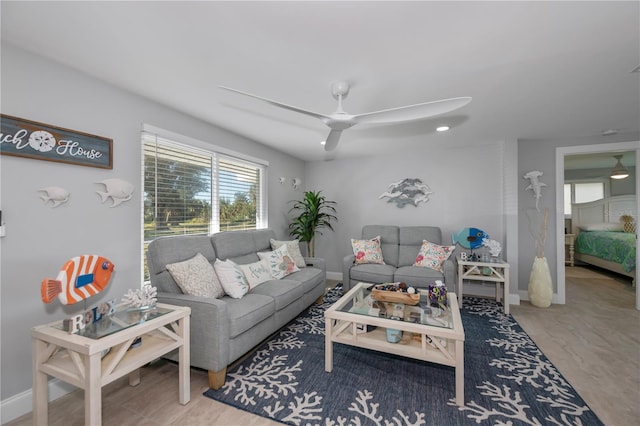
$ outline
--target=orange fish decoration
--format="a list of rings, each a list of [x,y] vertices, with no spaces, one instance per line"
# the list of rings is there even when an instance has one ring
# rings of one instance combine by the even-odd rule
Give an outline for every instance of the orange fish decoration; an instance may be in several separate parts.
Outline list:
[[[95,255],[81,255],[68,260],[63,266],[56,279],[45,278],[41,284],[41,298],[44,303],[51,303],[57,296],[61,303],[67,305],[74,304],[97,294],[104,290],[109,282],[115,265],[109,260],[101,256]]]

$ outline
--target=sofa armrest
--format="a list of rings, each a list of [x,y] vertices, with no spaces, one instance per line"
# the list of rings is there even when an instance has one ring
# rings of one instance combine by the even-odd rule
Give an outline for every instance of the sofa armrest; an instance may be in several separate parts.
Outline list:
[[[452,256],[443,263],[444,281],[448,292],[457,292],[457,272],[458,268],[457,259],[453,256]]]
[[[182,306],[187,306],[191,308],[190,330],[191,362],[192,366],[212,371],[218,371],[226,367],[229,363],[229,328],[228,305],[224,300],[212,298],[201,297],[177,293],[159,292],[157,296],[158,302]]]
[[[324,271],[326,272],[326,263],[325,259],[316,257],[304,257],[305,263],[308,266],[314,267]]]
[[[346,293],[351,287],[350,270],[354,265],[355,255],[351,254],[343,257],[343,293]]]

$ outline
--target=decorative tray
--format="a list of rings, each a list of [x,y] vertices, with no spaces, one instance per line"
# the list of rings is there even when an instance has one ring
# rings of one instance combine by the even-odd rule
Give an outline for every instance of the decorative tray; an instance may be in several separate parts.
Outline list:
[[[417,305],[420,299],[420,294],[416,293],[412,294],[398,290],[399,291],[387,290],[383,290],[379,287],[389,286],[389,285],[375,285],[372,290],[372,296],[374,300],[386,302],[397,303],[401,303],[409,305]]]

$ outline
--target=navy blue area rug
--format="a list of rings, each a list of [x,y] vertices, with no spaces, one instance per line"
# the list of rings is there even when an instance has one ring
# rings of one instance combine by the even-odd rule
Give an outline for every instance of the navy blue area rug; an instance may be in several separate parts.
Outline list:
[[[602,425],[598,418],[510,315],[505,315],[501,305],[492,300],[465,297],[461,314],[465,332],[465,406],[455,406],[455,375],[454,368],[334,343],[333,372],[324,372],[324,311],[343,294],[340,286],[328,293],[323,304],[313,306],[261,346],[251,355],[228,372],[225,385],[217,391],[210,389],[203,394],[220,402],[290,425],[459,425],[470,424],[493,425]]]

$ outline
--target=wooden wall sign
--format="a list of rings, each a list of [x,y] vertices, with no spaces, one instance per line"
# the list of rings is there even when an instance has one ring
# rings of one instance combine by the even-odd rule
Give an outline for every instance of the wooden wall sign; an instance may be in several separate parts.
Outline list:
[[[14,156],[108,169],[113,169],[112,139],[107,138],[36,122],[6,115],[0,113],[0,154]]]

